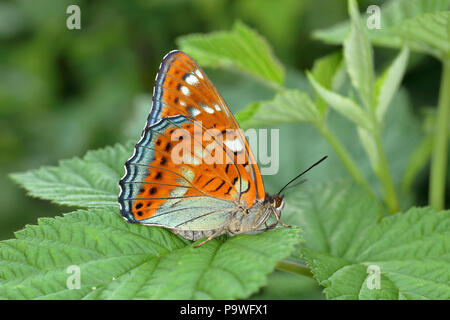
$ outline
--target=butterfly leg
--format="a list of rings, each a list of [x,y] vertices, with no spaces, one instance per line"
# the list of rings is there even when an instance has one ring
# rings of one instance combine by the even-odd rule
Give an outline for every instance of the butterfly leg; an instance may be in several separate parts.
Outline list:
[[[279,222],[277,222],[272,224],[268,226],[267,227],[267,223],[265,224],[266,226],[266,230],[270,230],[275,228],[278,223]]]
[[[278,223],[280,223],[283,227],[287,228],[291,228],[291,226],[289,225],[284,224],[280,219],[280,218],[277,213],[276,210],[272,210],[273,213]]]
[[[195,245],[194,244],[194,248],[197,248],[208,242],[213,239],[217,237],[223,233],[224,229],[218,229],[207,238],[201,242]]]
[[[268,226],[266,222],[265,225],[265,227],[260,229],[255,230],[258,232],[269,230],[274,229],[278,223],[277,221],[276,223],[274,223]]]

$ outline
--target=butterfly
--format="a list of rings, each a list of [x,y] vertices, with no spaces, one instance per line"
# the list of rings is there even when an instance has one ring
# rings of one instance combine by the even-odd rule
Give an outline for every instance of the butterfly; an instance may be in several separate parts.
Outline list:
[[[120,188],[119,201],[122,216],[129,222],[152,226],[164,227],[187,239],[195,241],[205,238],[197,247],[227,232],[231,236],[238,234],[262,231],[273,228],[279,223],[285,227],[291,227],[280,221],[284,200],[280,193],[272,196],[265,193],[264,185],[258,165],[246,139],[236,120],[223,99],[205,73],[192,58],[183,52],[175,50],[170,52],[164,57],[156,76],[153,94],[152,107],[140,140],[135,146],[133,155],[125,162],[125,173],[119,183]],[[267,221],[272,215],[276,221],[268,226]]]

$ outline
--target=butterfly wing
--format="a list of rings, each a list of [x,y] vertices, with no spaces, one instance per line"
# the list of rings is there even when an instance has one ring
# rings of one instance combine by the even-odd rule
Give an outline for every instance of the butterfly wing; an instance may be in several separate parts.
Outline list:
[[[125,163],[126,173],[120,182],[121,191],[119,198],[122,215],[129,221],[180,229],[190,229],[195,228],[204,230],[213,229],[228,222],[231,212],[239,206],[252,207],[255,201],[265,198],[264,188],[259,169],[242,131],[224,101],[200,67],[187,55],[179,51],[172,51],[163,60],[156,78],[153,97],[153,105],[141,138],[137,144],[133,156]]]
[[[173,117],[168,117],[151,126],[145,128],[141,139],[136,146],[134,154],[125,164],[126,173],[120,182],[121,190],[119,198],[122,215],[129,221],[152,225],[158,225],[182,229],[191,227],[190,220],[195,218],[199,228],[207,230],[213,229],[219,225],[226,223],[227,217],[226,213],[232,211],[234,206],[232,202],[208,195],[208,189],[195,182],[195,166],[188,163],[182,164],[173,163],[169,148],[170,144],[176,145],[171,139],[169,132],[183,126],[193,126],[192,120],[180,115]],[[198,221],[202,216],[204,221]]]

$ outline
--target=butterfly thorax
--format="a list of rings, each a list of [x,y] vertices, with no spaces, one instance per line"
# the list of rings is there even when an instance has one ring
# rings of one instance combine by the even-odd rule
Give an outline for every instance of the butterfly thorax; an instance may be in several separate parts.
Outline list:
[[[235,213],[233,220],[228,229],[228,233],[231,235],[243,233],[263,231],[275,227],[276,223],[272,225],[268,225],[266,223],[270,216],[274,215],[278,217],[277,221],[281,215],[281,211],[284,206],[284,202],[283,198],[277,195],[272,196],[267,194],[266,195],[265,199],[261,201],[256,201],[250,209],[242,208]]]

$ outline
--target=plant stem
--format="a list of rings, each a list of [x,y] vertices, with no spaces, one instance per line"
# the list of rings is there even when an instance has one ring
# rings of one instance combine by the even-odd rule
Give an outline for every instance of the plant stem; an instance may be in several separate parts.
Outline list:
[[[355,181],[359,182],[369,193],[369,194],[373,195],[373,192],[368,182],[361,172],[358,168],[356,164],[348,152],[338,139],[334,135],[328,128],[325,124],[321,125],[315,125],[319,131],[324,137],[332,147],[348,171]]]
[[[450,113],[450,59],[447,58],[443,63],[443,69],[440,87],[440,91],[436,121],[436,129],[433,141],[433,146],[431,166],[430,179],[429,202],[436,210],[441,210],[444,208],[445,202],[444,198],[447,160],[448,136]]]
[[[313,276],[310,270],[305,266],[299,263],[293,261],[287,260],[282,260],[277,263],[276,268],[278,270],[289,272],[306,276],[312,278],[313,278]]]
[[[380,131],[377,130],[373,137],[375,140],[377,156],[378,156],[378,162],[377,167],[375,171],[380,181],[383,188],[384,198],[386,204],[388,208],[389,212],[394,213],[399,211],[399,204],[397,198],[396,192],[393,184],[388,165],[385,153],[381,142]]]

